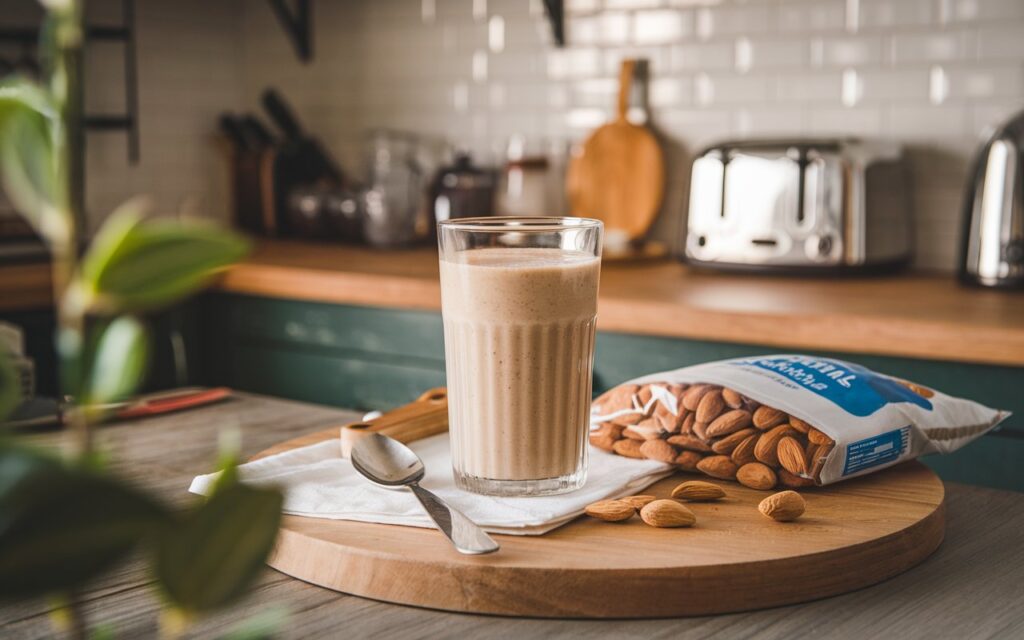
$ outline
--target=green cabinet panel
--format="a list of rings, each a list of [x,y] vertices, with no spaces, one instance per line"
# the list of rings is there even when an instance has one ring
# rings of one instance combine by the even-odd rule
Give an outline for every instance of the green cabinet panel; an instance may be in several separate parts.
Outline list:
[[[232,337],[334,351],[356,351],[444,362],[443,335],[440,315],[436,313],[269,299],[242,295],[217,294],[209,296],[210,314],[230,328]]]
[[[427,388],[444,384],[443,337],[440,315],[436,313],[278,300],[239,295],[211,294],[202,299],[200,335],[203,347],[202,381],[207,384],[228,384],[235,388],[307,401],[363,409],[386,409],[411,401]],[[1015,413],[1004,428],[948,456],[930,456],[924,460],[946,479],[1024,491],[1024,472],[1019,468],[1024,452],[1024,367],[1006,367],[855,354],[810,352],[814,355],[837,357]],[[595,392],[640,375],[714,360],[786,351],[779,348],[600,332],[595,353]]]
[[[265,346],[240,345],[232,350],[230,366],[232,385],[238,389],[310,402],[364,410],[385,410],[414,400],[426,389],[444,385],[444,368],[415,366],[350,357],[345,358],[305,351],[298,351]]]

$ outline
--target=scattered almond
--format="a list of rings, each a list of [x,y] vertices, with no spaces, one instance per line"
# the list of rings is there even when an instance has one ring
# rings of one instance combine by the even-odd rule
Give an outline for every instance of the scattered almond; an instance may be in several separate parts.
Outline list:
[[[816,444],[834,444],[833,440],[827,435],[815,428],[810,427],[807,433],[808,440]]]
[[[728,455],[742,442],[747,438],[756,433],[756,429],[748,427],[748,428],[735,432],[713,443],[712,447],[712,451],[719,454]]]
[[[671,497],[676,499],[699,502],[706,501],[713,501],[725,497],[725,491],[719,486],[708,482],[695,480],[684,482],[675,487],[671,493]]]
[[[655,496],[647,495],[636,495],[634,496],[620,498],[619,501],[628,503],[634,507],[637,512],[647,504],[655,500]]]
[[[747,437],[736,446],[731,453],[731,459],[739,466],[756,461],[754,454],[754,449],[761,433],[755,433]]]
[[[691,385],[682,396],[682,404],[684,408],[690,411],[696,411],[696,410],[703,395],[711,390],[710,385]]]
[[[640,451],[641,441],[632,439],[626,438],[617,441],[614,443],[613,448],[614,452],[625,457],[638,458],[644,458],[643,454]]]
[[[702,422],[709,423],[720,415],[724,408],[725,404],[720,391],[714,390],[703,395],[695,412],[697,421]]]
[[[724,388],[722,391],[722,397],[726,405],[733,409],[737,409],[743,407],[744,397],[738,392],[729,388]]]
[[[590,516],[608,522],[619,522],[627,520],[633,516],[636,512],[636,508],[631,504],[622,500],[603,500],[588,505],[585,509],[585,513]]]
[[[732,461],[729,456],[721,455],[715,455],[704,458],[697,463],[697,469],[710,476],[721,479],[733,479],[737,471],[737,466]]]
[[[706,437],[711,438],[724,436],[745,428],[751,424],[751,414],[745,410],[739,409],[735,409],[722,414],[709,424],[706,430]]]
[[[694,472],[698,471],[697,465],[702,459],[702,455],[698,452],[683,450],[685,451],[680,452],[674,462],[677,466],[686,471]]]
[[[777,483],[777,476],[773,469],[762,463],[756,462],[750,462],[740,467],[737,471],[736,476],[736,480],[745,486],[759,490],[769,490],[775,487]]]
[[[648,440],[643,442],[640,447],[640,451],[643,456],[649,459],[667,463],[672,463],[676,459],[677,454],[673,446],[664,440]]]
[[[802,496],[794,491],[784,491],[772,495],[764,499],[759,505],[758,509],[764,515],[777,521],[785,522],[794,520],[803,514],[805,510],[805,501]]]
[[[681,434],[679,435],[670,436],[667,440],[668,443],[693,451],[704,452],[711,452],[711,447],[703,441],[692,435]]]
[[[779,468],[777,472],[780,484],[792,488],[797,488],[810,487],[815,485],[814,479],[806,478],[792,474],[784,468]]]
[[[641,519],[650,526],[667,528],[674,527],[689,527],[696,523],[696,518],[692,511],[675,500],[659,499],[649,503],[642,508],[640,512]]]
[[[777,452],[778,443],[783,438],[795,432],[787,423],[777,426],[762,434],[755,446],[754,453],[756,459],[770,466],[777,466],[779,463]]]
[[[790,436],[785,436],[779,440],[776,451],[779,463],[782,467],[795,475],[803,475],[807,473],[806,453],[804,449],[797,440]]]
[[[762,430],[767,430],[788,421],[788,415],[783,411],[768,406],[762,405],[753,413],[753,422],[754,426]]]

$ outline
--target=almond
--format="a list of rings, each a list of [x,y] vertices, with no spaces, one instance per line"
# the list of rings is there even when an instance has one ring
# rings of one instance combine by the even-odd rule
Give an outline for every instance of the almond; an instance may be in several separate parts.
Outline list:
[[[655,496],[647,495],[635,495],[627,497],[620,498],[619,501],[628,503],[634,507],[637,512],[644,506],[655,500]]]
[[[612,422],[605,422],[600,425],[597,430],[591,431],[591,434],[597,433],[601,435],[608,435],[615,439],[618,439],[622,437],[622,433],[625,427],[619,424]]]
[[[815,457],[811,461],[811,469],[810,474],[815,481],[815,482],[819,482],[822,469],[833,449],[834,445],[828,444],[830,445],[819,445],[815,453]]]
[[[692,511],[675,500],[661,499],[649,503],[642,508],[640,512],[641,519],[650,526],[666,528],[677,527],[689,527],[696,523],[696,518]]]
[[[707,440],[709,439],[707,434],[708,424],[700,422],[694,421],[691,430],[694,435],[703,440]]]
[[[796,417],[791,415],[789,418],[789,424],[796,430],[806,435],[811,427],[808,423]]]
[[[677,456],[677,452],[673,446],[664,440],[657,440],[648,440],[642,443],[640,447],[640,451],[643,456],[649,459],[672,464]]]
[[[729,456],[721,455],[714,455],[702,459],[697,465],[697,469],[706,474],[715,478],[731,480],[735,477],[737,470],[737,465],[733,463]]]
[[[782,467],[778,471],[778,475],[779,481],[782,485],[793,488],[800,488],[814,486],[816,482],[812,479],[806,478],[794,475]]]
[[[690,435],[679,434],[679,435],[670,436],[667,440],[668,443],[693,451],[704,452],[711,452],[711,447],[697,437]]]
[[[767,430],[788,421],[788,415],[780,410],[763,405],[756,409],[753,415],[753,422],[754,426],[762,430]]]
[[[725,407],[725,403],[720,391],[714,390],[703,395],[695,412],[697,421],[702,422],[709,423],[719,416]]]
[[[682,419],[669,413],[659,414],[656,413],[655,417],[661,430],[666,433],[672,434],[680,432]]]
[[[681,423],[680,432],[685,434],[689,434],[693,432],[693,426],[695,422],[695,416],[693,412],[686,411],[686,414]]]
[[[834,444],[834,441],[827,435],[815,428],[811,427],[807,433],[808,440],[816,444]]]
[[[608,522],[618,522],[627,520],[633,516],[636,512],[636,508],[631,504],[622,500],[603,500],[588,505],[585,509],[585,513],[590,516]]]
[[[745,486],[759,490],[770,490],[777,484],[777,476],[773,469],[762,463],[756,462],[752,462],[743,465],[738,470],[736,476],[736,480]]]
[[[638,404],[641,408],[646,407],[652,396],[652,393],[649,385],[643,385],[636,393],[635,398]],[[646,416],[650,416],[654,409],[653,405],[643,414]]]
[[[622,436],[625,438],[638,441],[642,441],[647,440],[643,433],[635,430],[633,426],[625,428],[622,432]]]
[[[680,500],[701,502],[704,501],[713,501],[725,497],[725,491],[717,485],[708,482],[695,480],[684,482],[675,487],[671,493],[671,497]]]
[[[643,458],[644,456],[640,451],[641,445],[640,441],[626,438],[616,441],[613,446],[614,452],[625,457],[638,458]]]
[[[683,407],[690,411],[694,411],[696,410],[703,395],[710,391],[712,388],[708,385],[693,385],[687,389],[683,396],[682,401]]]
[[[725,455],[729,455],[742,441],[756,433],[756,430],[748,427],[733,433],[713,443],[711,448],[716,453]]]
[[[639,435],[645,440],[657,439],[661,437],[662,431],[659,421],[652,417],[643,419],[631,428],[634,433]]]
[[[589,434],[589,441],[591,445],[605,451],[612,452],[616,439],[608,434],[604,434],[594,431]]]
[[[777,521],[785,522],[794,520],[804,513],[805,509],[805,501],[802,496],[794,491],[785,491],[771,495],[760,502],[758,509],[762,514]]]
[[[606,415],[620,410],[632,408],[632,398],[635,393],[639,389],[639,385],[631,384],[623,384],[610,389],[593,401],[594,406],[600,414]]]
[[[744,399],[740,393],[730,388],[724,388],[722,391],[722,398],[727,406],[733,409],[742,408]]]
[[[751,424],[751,414],[745,410],[739,409],[726,411],[709,424],[706,431],[706,437],[711,438],[724,436],[745,428]]]
[[[776,451],[779,463],[784,468],[795,475],[805,475],[807,472],[806,454],[804,449],[796,439],[790,436],[786,436],[779,440]]]
[[[760,432],[755,432],[754,434],[747,437],[734,448],[731,454],[731,458],[733,462],[740,466],[756,461],[754,454],[754,449],[760,436]]]
[[[698,471],[697,465],[703,458],[701,454],[693,451],[683,450],[677,457],[674,462],[677,465],[684,470],[694,472]]]
[[[776,466],[779,462],[777,454],[777,447],[780,440],[785,437],[796,433],[787,423],[777,426],[762,434],[755,446],[754,453],[756,459],[770,466]]]

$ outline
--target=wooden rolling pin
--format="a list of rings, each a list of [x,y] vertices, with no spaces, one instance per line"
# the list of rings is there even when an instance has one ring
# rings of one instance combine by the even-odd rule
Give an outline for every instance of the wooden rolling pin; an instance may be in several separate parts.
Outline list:
[[[439,387],[427,391],[414,402],[388,412],[370,421],[353,423],[342,426],[340,430],[341,457],[348,458],[355,442],[361,437],[371,433],[381,433],[406,443],[448,431],[448,411],[447,392],[445,388]]]

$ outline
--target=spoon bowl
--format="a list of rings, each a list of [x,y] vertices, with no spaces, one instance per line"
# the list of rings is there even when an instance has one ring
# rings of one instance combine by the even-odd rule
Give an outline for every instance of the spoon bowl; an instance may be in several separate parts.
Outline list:
[[[390,487],[406,485],[419,481],[425,476],[425,467],[421,460],[411,449],[395,439],[376,433],[372,433],[360,438],[353,448],[350,455],[351,462],[358,472],[373,482]]]

